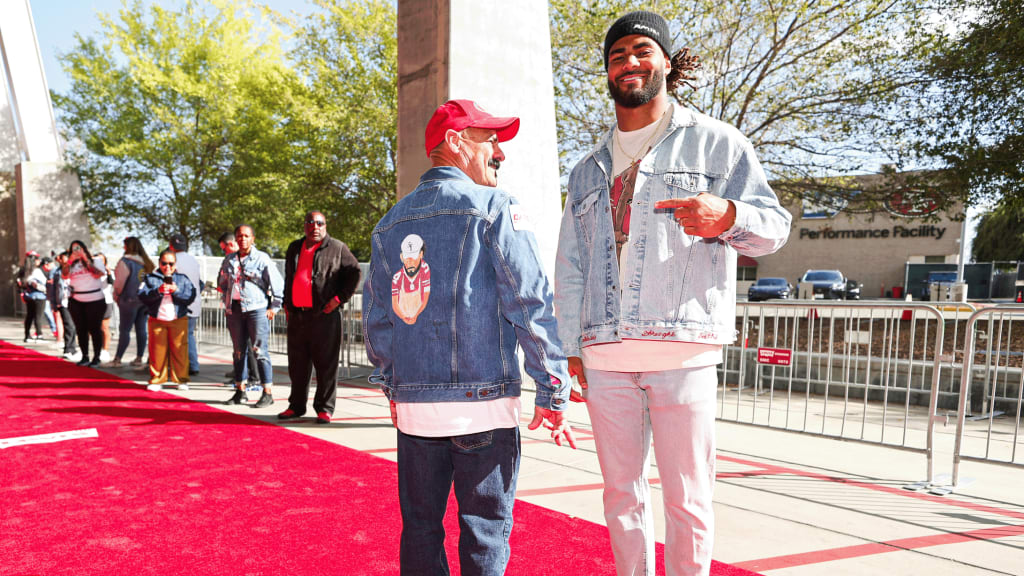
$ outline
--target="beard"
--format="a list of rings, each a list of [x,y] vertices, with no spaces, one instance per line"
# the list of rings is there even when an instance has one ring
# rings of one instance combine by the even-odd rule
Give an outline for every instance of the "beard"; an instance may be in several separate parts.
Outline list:
[[[664,83],[664,74],[661,70],[655,69],[649,73],[647,80],[641,88],[630,90],[620,90],[612,80],[607,81],[609,92],[613,99],[617,104],[626,108],[636,108],[646,104],[655,98],[660,92]]]

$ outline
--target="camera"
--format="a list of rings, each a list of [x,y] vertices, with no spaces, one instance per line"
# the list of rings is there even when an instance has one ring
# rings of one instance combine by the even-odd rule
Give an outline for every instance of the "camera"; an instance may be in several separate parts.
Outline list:
[[[163,279],[163,283],[166,284],[173,284],[173,277],[168,275],[165,275]]]

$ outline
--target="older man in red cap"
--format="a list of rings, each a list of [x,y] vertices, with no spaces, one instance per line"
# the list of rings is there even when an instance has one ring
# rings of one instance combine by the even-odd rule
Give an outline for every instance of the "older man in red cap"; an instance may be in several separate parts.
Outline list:
[[[463,574],[503,574],[510,554],[509,539],[520,454],[521,375],[516,355],[517,344],[523,349],[525,370],[537,388],[531,430],[544,422],[556,444],[576,445],[564,415],[570,393],[566,359],[562,353],[553,314],[551,286],[543,270],[535,239],[521,205],[509,194],[497,188],[497,173],[505,157],[499,144],[516,136],[520,119],[492,116],[471,100],[451,100],[438,108],[426,127],[425,145],[432,164],[415,190],[397,203],[377,225],[372,236],[373,253],[363,295],[365,341],[369,356],[378,369],[377,380],[390,401],[392,419],[398,429],[399,493],[402,519],[401,574],[448,574],[442,522],[450,489],[454,488],[460,514],[460,565]]]

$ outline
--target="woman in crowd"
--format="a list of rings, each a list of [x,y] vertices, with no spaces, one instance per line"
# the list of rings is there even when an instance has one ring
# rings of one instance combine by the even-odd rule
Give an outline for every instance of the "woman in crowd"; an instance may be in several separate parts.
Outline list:
[[[24,341],[28,342],[41,339],[41,335],[44,334],[43,327],[46,323],[44,311],[46,296],[46,278],[41,267],[38,256],[30,255],[26,258],[20,281],[21,292],[26,308],[26,313],[24,323]],[[35,332],[31,331],[33,323],[35,327]]]
[[[147,343],[147,321],[149,316],[146,308],[138,298],[139,289],[142,279],[156,268],[139,239],[133,236],[124,239],[124,255],[117,264],[114,274],[113,298],[117,304],[119,312],[119,339],[115,356],[109,366],[120,366],[124,355],[129,345],[132,327],[134,327],[136,342],[136,357],[131,363],[132,366],[142,366]]]
[[[139,299],[146,307],[150,317],[148,326],[150,379],[148,389],[155,391],[160,390],[164,382],[169,380],[178,383],[178,390],[188,390],[189,368],[187,336],[188,330],[188,306],[196,298],[196,290],[186,276],[176,272],[176,257],[174,252],[168,249],[159,254],[159,270],[145,276],[139,290]]]
[[[73,240],[68,248],[69,256],[67,262],[62,265],[62,276],[68,280],[72,292],[69,301],[69,309],[76,328],[82,356],[78,364],[94,367],[99,366],[103,340],[102,324],[106,306],[103,291],[106,280],[107,272],[101,259],[93,257],[85,243],[79,240]],[[94,355],[91,361],[89,357],[89,345],[91,339]]]

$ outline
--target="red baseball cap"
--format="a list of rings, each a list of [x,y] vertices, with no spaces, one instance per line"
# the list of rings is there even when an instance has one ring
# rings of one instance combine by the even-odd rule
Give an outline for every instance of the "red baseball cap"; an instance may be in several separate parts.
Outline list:
[[[444,140],[444,136],[448,129],[460,131],[471,127],[496,130],[499,142],[511,140],[518,132],[520,121],[519,117],[496,117],[485,111],[477,104],[470,100],[450,100],[437,108],[427,125],[425,135],[425,145],[427,155]]]

